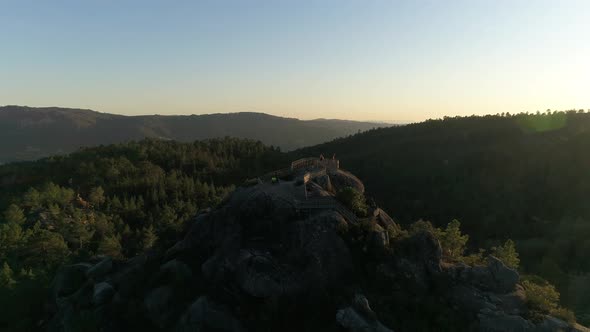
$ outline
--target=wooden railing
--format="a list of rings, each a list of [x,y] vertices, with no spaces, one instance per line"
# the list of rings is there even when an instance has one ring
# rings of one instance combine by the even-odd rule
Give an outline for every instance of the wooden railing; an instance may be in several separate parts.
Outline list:
[[[319,162],[319,158],[314,157],[310,157],[308,158],[304,158],[296,160],[291,163],[291,170],[294,170],[312,166],[318,166]]]

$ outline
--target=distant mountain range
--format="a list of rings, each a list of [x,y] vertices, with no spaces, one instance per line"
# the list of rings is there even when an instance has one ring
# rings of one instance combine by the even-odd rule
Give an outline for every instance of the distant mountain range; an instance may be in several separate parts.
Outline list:
[[[32,160],[51,155],[71,152],[81,147],[115,143],[132,140],[138,140],[148,137],[184,141],[229,136],[259,140],[268,145],[273,145],[287,151],[328,141],[340,137],[387,125],[376,123],[326,119],[304,120],[274,116],[262,113],[247,112],[224,114],[173,116],[150,115],[146,116],[127,116],[96,112],[91,110],[51,107],[37,108],[21,106],[0,106],[0,163],[15,161]]]

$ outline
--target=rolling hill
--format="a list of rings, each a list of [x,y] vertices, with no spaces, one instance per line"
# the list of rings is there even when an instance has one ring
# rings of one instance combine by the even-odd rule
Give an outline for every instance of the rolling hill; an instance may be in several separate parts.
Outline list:
[[[239,113],[178,116],[162,116],[158,115],[140,116],[126,116],[96,112],[91,110],[59,108],[55,107],[37,108],[18,106],[5,106],[0,108],[0,163],[35,159],[51,155],[73,152],[81,147],[122,142],[150,137],[188,142],[196,140],[229,136],[259,140],[268,145],[277,146],[284,150],[291,150],[328,141],[340,137],[382,126],[376,123],[321,119],[304,121],[292,118],[284,118],[261,113],[244,112]]]

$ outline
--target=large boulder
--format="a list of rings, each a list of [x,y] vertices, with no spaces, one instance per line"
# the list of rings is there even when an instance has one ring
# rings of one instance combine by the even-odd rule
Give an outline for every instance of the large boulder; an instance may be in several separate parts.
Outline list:
[[[115,293],[115,291],[111,284],[107,282],[101,282],[93,286],[94,288],[92,300],[92,303],[96,305],[102,305],[106,303],[111,300],[111,299]]]
[[[540,323],[537,326],[536,331],[539,332],[568,331],[570,330],[570,327],[568,323],[557,318],[550,316],[546,316],[544,320]]]
[[[321,188],[328,193],[332,193],[334,190],[329,175],[325,174],[324,175],[313,178],[313,182],[317,183],[320,187]]]
[[[394,332],[377,320],[376,315],[370,307],[367,299],[362,295],[356,295],[352,305],[348,307],[338,310],[336,314],[336,320],[340,326],[351,332]]]
[[[355,189],[361,193],[364,193],[365,189],[364,184],[357,177],[350,173],[342,170],[332,170],[327,174],[329,175],[331,184],[335,191],[341,190],[347,187],[351,187]]]
[[[460,284],[452,286],[449,290],[449,298],[453,304],[462,309],[462,314],[466,317],[470,317],[472,318],[478,315],[481,311],[490,310],[497,310],[497,305],[491,301],[478,289],[468,285]]]
[[[373,216],[375,217],[376,221],[379,225],[385,229],[389,229],[392,228],[396,230],[401,230],[400,226],[389,216],[386,212],[379,208],[376,208],[373,212]]]
[[[501,293],[505,293],[510,292],[514,290],[516,285],[520,279],[519,275],[517,271],[507,266],[499,259],[494,256],[488,256],[488,267],[493,278],[495,285],[493,290]]]
[[[387,231],[377,224],[375,224],[371,229],[368,235],[369,239],[369,243],[368,244],[370,249],[376,254],[380,254],[387,250],[389,246],[389,237]]]
[[[68,296],[76,292],[87,280],[86,273],[92,265],[84,263],[78,263],[80,264],[66,265],[61,267],[57,272],[51,286],[53,302],[60,297]]]
[[[287,280],[288,276],[284,275],[278,263],[267,253],[250,250],[242,250],[239,255],[236,271],[236,279],[242,290],[248,294],[255,297],[264,298],[281,295],[283,291],[283,285]]]
[[[571,326],[571,332],[590,332],[590,328],[588,328],[576,323]]]
[[[305,198],[302,186],[293,181],[282,181],[277,184],[263,183],[238,189],[218,207],[196,216],[184,238],[165,252],[152,252],[124,261],[113,261],[107,258],[93,265],[79,264],[64,266],[58,272],[52,285],[51,311],[45,327],[52,331],[122,331],[131,330],[154,331],[361,331],[388,332],[390,327],[405,331],[451,330],[488,331],[529,331],[565,328],[564,323],[551,317],[536,325],[527,320],[524,291],[518,284],[519,275],[495,257],[490,257],[486,266],[473,266],[443,261],[440,243],[432,233],[424,231],[408,236],[391,237],[389,231],[402,231],[392,219],[373,203],[369,217],[358,222],[357,218],[343,218],[343,210],[334,211],[330,205],[309,207],[301,203]],[[319,175],[309,186],[313,196],[330,196],[328,183],[336,189],[351,186],[363,191],[362,182],[344,171],[329,171],[328,178]],[[577,327],[568,325],[568,331],[584,331]],[[369,306],[368,300],[361,293],[371,299],[373,307]]]
[[[177,259],[174,259],[163,264],[160,268],[160,277],[164,278],[168,281],[180,284],[184,282],[190,282],[193,275],[192,271],[188,265]]]
[[[244,329],[241,324],[225,307],[211,302],[207,297],[200,297],[191,304],[183,314],[178,323],[175,330],[177,332],[211,331],[228,332],[242,332]]]
[[[519,274],[515,270],[508,267],[500,260],[493,256],[488,256],[488,266],[477,266],[457,265],[453,267],[455,276],[462,281],[475,286],[484,290],[502,294],[510,293],[515,291],[516,286],[519,281]]]
[[[109,257],[105,257],[99,262],[87,270],[86,274],[88,278],[95,280],[99,280],[101,279],[111,271],[113,267],[113,262],[111,258]]]
[[[441,272],[442,254],[442,249],[440,243],[433,234],[427,231],[422,231],[406,239],[400,241],[395,247],[396,253],[396,257],[401,260],[408,261],[418,269],[425,269],[425,271],[431,274],[436,274]]]
[[[151,290],[146,296],[144,300],[144,306],[150,320],[158,327],[163,328],[169,324],[172,318],[174,303],[174,287],[165,285]]]
[[[487,311],[478,315],[479,321],[479,326],[478,331],[483,332],[524,332],[533,331],[535,325],[521,316],[513,315],[509,315],[502,312]]]
[[[497,294],[491,295],[491,299],[497,299],[495,301],[501,309],[505,312],[509,314],[518,315],[526,314],[527,310],[526,301],[526,296],[524,288],[517,284],[513,292],[505,294]]]
[[[145,255],[141,255],[128,260],[125,264],[120,266],[117,270],[112,272],[108,277],[109,281],[117,290],[119,295],[126,297],[138,296],[143,285],[150,276],[147,271],[149,264],[147,257]]]

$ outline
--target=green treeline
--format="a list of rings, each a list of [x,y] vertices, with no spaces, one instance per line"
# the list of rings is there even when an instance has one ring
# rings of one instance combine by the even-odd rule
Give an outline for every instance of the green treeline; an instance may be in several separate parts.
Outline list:
[[[39,322],[48,284],[59,265],[86,260],[99,254],[127,258],[154,249],[166,248],[178,240],[188,221],[200,210],[215,205],[244,180],[281,168],[299,157],[336,154],[342,166],[363,180],[369,196],[410,231],[417,227],[431,227],[447,251],[446,255],[469,264],[480,264],[485,256],[478,248],[501,258],[507,264],[519,269],[533,295],[533,306],[558,315],[561,310],[558,303],[574,310],[579,322],[590,323],[590,239],[590,152],[590,114],[571,111],[527,114],[448,118],[403,126],[373,130],[288,154],[254,141],[228,138],[187,143],[151,140],[84,149],[66,156],[49,157],[36,162],[16,163],[0,166],[0,305],[0,330],[29,330]],[[360,215],[365,213],[366,203],[353,193],[343,192],[339,197]],[[429,220],[433,224],[419,223],[409,226],[417,220]],[[14,320],[14,316],[31,319]],[[550,283],[530,275],[538,275]]]
[[[294,152],[295,156],[328,155],[335,153],[342,166],[362,179],[370,196],[382,207],[404,225],[420,220],[428,220],[440,227],[454,219],[460,220],[464,231],[469,234],[471,249],[498,247],[511,238],[520,254],[522,274],[538,274],[556,285],[561,295],[562,303],[575,310],[579,321],[590,324],[590,203],[590,115],[582,110],[555,112],[549,111],[541,113],[512,115],[508,114],[447,118],[403,126],[377,129]]]
[[[0,199],[0,275],[0,329],[29,330],[35,326],[40,318],[48,284],[56,270],[62,264],[83,261],[99,255],[106,255],[118,258],[128,258],[155,248],[167,248],[177,241],[182,234],[186,224],[200,210],[217,205],[235,188],[234,184],[281,166],[282,154],[278,150],[253,141],[227,138],[191,143],[180,143],[152,140],[85,149],[67,156],[52,157],[35,162],[9,164],[0,167],[0,181],[2,188]]]

